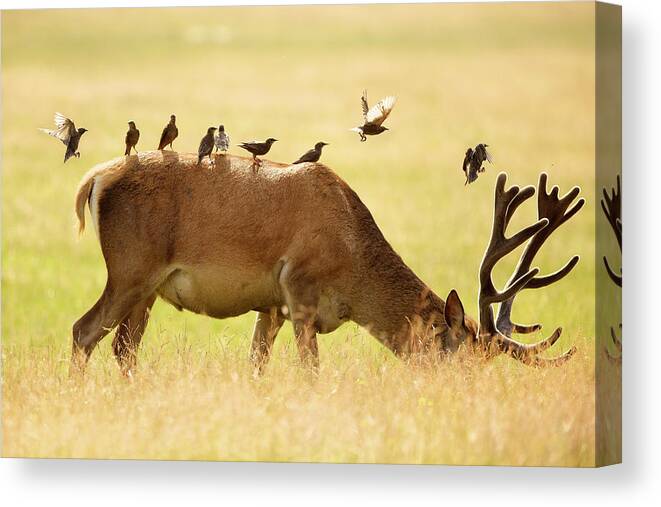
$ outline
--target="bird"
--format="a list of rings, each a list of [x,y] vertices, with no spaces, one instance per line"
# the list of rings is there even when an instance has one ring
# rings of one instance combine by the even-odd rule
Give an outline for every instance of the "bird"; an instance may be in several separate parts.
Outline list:
[[[253,156],[253,167],[256,165],[261,165],[261,161],[256,156],[262,156],[268,153],[271,148],[272,144],[278,140],[273,138],[269,138],[262,142],[256,142],[256,141],[240,143],[238,146],[250,152]]]
[[[392,96],[387,96],[371,108],[369,108],[366,89],[364,90],[361,99],[363,118],[363,125],[349,129],[352,131],[358,132],[360,136],[361,142],[366,141],[366,136],[371,136],[380,134],[389,129],[381,125],[389,115],[395,105],[396,97]]]
[[[137,145],[140,135],[140,131],[137,129],[134,121],[128,121],[129,129],[126,134],[125,141],[126,148],[125,153],[126,156],[130,155],[132,148],[138,153],[137,149],[134,147]]]
[[[178,134],[178,129],[175,124],[176,120],[176,115],[172,114],[169,122],[164,129],[163,129],[158,148],[158,150],[164,150],[168,144],[172,150],[173,149],[172,145],[173,141],[177,138]]]
[[[300,158],[291,164],[296,164],[308,162],[316,162],[320,159],[322,152],[322,148],[328,145],[328,143],[323,142],[319,142],[315,144],[314,148],[309,150],[304,154]]]
[[[216,150],[225,152],[229,149],[230,143],[230,139],[229,135],[225,131],[224,125],[219,125],[218,129],[214,136],[214,142]]]
[[[202,139],[199,146],[198,151],[198,164],[200,164],[203,158],[208,156],[211,161],[212,159],[211,155],[214,147],[214,132],[217,130],[216,127],[209,127],[206,134]]]
[[[466,176],[466,180],[465,185],[473,182],[478,178],[478,174],[484,172],[485,168],[481,165],[486,161],[492,164],[492,156],[486,148],[490,145],[480,143],[473,149],[469,147],[466,152],[463,163],[462,169]]]
[[[474,151],[470,146],[466,151],[462,166],[463,171],[466,176],[466,180],[465,185],[472,182],[478,177],[476,173],[472,179],[469,173],[470,165],[473,157]]]
[[[76,129],[74,122],[62,114],[63,113],[56,112],[54,116],[54,122],[57,129],[51,130],[42,128],[38,129],[60,140],[67,147],[64,158],[65,163],[73,156],[80,158],[80,154],[78,151],[77,152],[81,136],[88,130],[84,128],[80,128]]]

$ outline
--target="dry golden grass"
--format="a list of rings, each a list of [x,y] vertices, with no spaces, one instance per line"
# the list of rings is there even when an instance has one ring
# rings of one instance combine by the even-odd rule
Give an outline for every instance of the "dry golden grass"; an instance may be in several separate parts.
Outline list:
[[[426,358],[403,363],[353,337],[324,350],[321,371],[316,380],[298,366],[295,351],[282,348],[262,378],[254,379],[246,361],[247,347],[232,347],[220,341],[199,349],[183,342],[168,344],[143,356],[139,372],[131,382],[121,377],[111,356],[95,360],[85,380],[70,379],[64,371],[68,358],[48,350],[15,350],[5,351],[4,456],[302,461],[587,466],[594,465],[594,399],[592,358],[584,352],[564,367],[542,370],[529,369],[505,357],[487,363],[468,353],[431,364]]]

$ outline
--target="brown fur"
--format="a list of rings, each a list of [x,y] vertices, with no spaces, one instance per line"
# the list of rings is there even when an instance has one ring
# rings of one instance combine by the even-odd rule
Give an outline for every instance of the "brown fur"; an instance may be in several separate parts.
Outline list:
[[[197,155],[160,151],[119,158],[91,170],[81,183],[75,203],[81,231],[84,227],[84,206],[92,193],[97,205],[99,239],[108,270],[108,285],[97,305],[74,325],[74,350],[83,350],[86,358],[104,333],[100,326],[111,329],[131,313],[141,315],[146,302],[156,293],[177,307],[222,318],[256,310],[272,317],[261,319],[278,330],[284,316],[294,322],[302,357],[316,365],[316,332],[330,332],[349,319],[361,325],[397,354],[410,353],[417,327],[431,330],[442,348],[457,348],[448,341],[444,302],[417,277],[390,246],[356,193],[324,164],[315,163],[292,166],[266,161],[254,172],[251,158],[216,155],[214,167],[207,161],[197,166]],[[253,340],[261,367],[274,338],[258,320]],[[478,326],[467,317],[463,326],[467,334],[475,334]]]

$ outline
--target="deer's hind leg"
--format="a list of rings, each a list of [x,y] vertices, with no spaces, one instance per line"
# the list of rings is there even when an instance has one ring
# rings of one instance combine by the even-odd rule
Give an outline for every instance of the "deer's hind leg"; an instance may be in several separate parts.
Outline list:
[[[149,319],[151,309],[156,299],[156,294],[154,293],[145,300],[134,306],[118,326],[112,345],[113,351],[117,361],[123,374],[127,376],[131,376],[132,371],[135,367],[136,363],[137,350]]]
[[[255,324],[252,340],[251,351],[251,359],[255,368],[254,375],[260,375],[268,362],[274,341],[285,320],[276,307],[272,307],[268,312],[257,312],[257,318]]]
[[[86,364],[92,352],[100,340],[127,317],[133,308],[145,301],[154,293],[156,287],[144,279],[140,280],[129,277],[112,277],[109,271],[109,277],[102,295],[89,311],[84,314],[73,326],[72,363],[72,369],[82,371]]]

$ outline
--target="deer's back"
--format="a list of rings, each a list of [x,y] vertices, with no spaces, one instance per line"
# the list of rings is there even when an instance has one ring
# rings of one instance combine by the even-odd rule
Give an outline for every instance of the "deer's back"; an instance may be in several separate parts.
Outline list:
[[[221,257],[223,261],[234,260],[242,264],[270,264],[284,256],[319,255],[336,259],[352,255],[365,239],[360,229],[365,217],[356,216],[368,211],[348,186],[328,168],[320,164],[302,164],[291,166],[264,161],[263,166],[254,171],[250,159],[232,156],[215,156],[215,167],[205,161],[199,166],[195,155],[161,151],[120,158],[98,167],[90,199],[90,204],[104,252],[112,246],[126,250],[149,249],[152,255],[166,262],[213,263]]]

